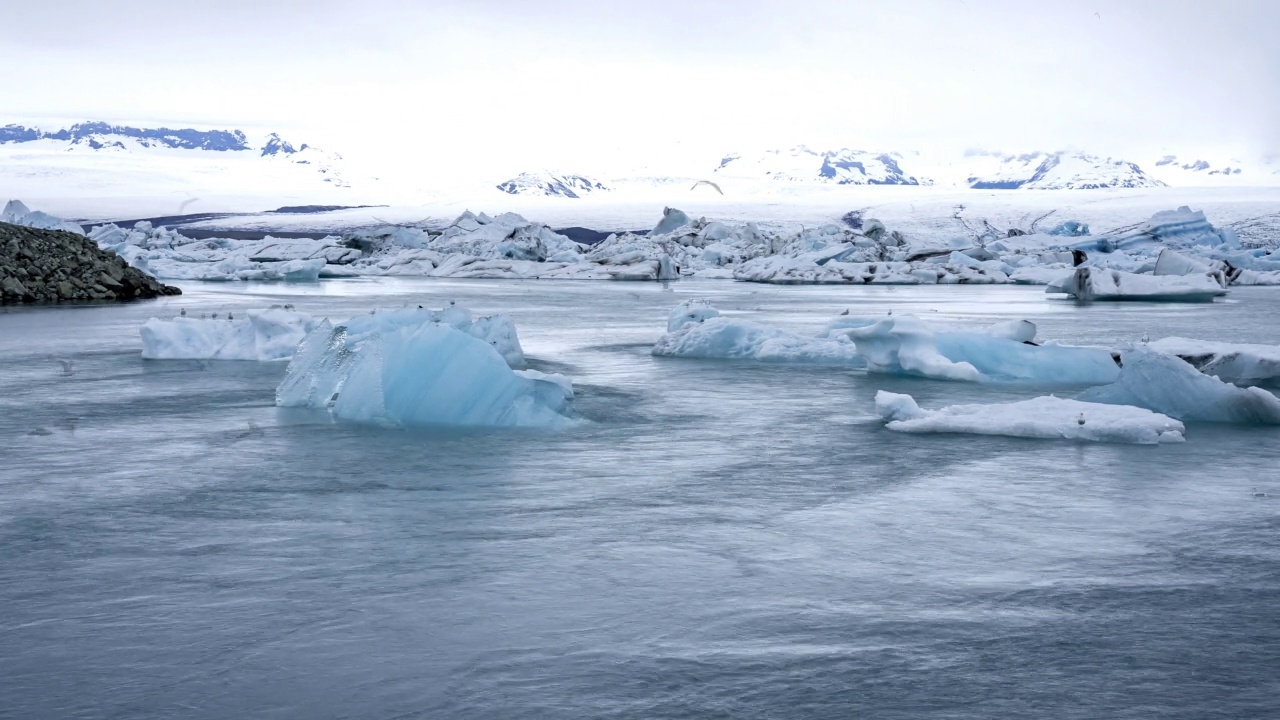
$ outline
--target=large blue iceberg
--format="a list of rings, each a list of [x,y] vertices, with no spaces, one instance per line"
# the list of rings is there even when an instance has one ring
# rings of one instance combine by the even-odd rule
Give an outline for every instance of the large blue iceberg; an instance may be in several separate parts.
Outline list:
[[[571,424],[572,385],[566,377],[529,370],[513,370],[498,346],[505,332],[502,323],[483,324],[481,330],[504,330],[488,339],[468,321],[464,330],[456,326],[465,311],[448,309],[439,313],[406,311],[357,317],[336,327],[325,321],[303,340],[277,390],[277,406],[326,409],[337,419],[403,427],[443,426],[560,428]]]
[[[1205,374],[1176,356],[1138,347],[1122,352],[1123,369],[1116,382],[1087,390],[1078,397],[1082,401],[1142,407],[1184,421],[1253,424],[1280,424],[1280,399],[1268,391],[1256,387],[1240,388]]]

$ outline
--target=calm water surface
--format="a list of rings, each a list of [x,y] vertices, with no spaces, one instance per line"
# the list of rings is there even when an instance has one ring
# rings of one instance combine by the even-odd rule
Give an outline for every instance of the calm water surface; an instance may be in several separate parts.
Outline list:
[[[855,371],[652,358],[648,351],[673,305],[696,294],[746,318],[813,331],[839,311],[906,313],[985,322],[1024,316],[1039,323],[1042,337],[1104,343],[1170,335],[1280,344],[1280,291],[1244,289],[1213,305],[1074,305],[1046,298],[1039,288],[784,288],[717,282],[659,284],[381,280],[290,285],[188,285],[182,298],[131,306],[0,309],[0,718],[1280,718],[1280,430],[1192,425],[1184,445],[1149,447],[890,433],[871,416],[876,389],[913,393],[924,406],[1028,397],[1038,391],[869,376]],[[377,307],[449,302],[513,315],[533,366],[573,376],[586,426],[567,433],[395,431],[342,424],[272,406],[283,364],[141,361],[137,328],[147,317],[284,304],[339,319]],[[53,358],[73,360],[71,376]]]

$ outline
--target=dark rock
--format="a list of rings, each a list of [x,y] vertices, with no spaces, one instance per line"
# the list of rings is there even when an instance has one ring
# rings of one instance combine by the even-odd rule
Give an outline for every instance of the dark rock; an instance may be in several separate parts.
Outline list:
[[[0,223],[0,302],[51,302],[92,299],[101,300],[133,300],[181,294],[178,288],[161,284],[152,277],[129,265],[115,253],[99,249],[91,240],[76,234],[63,231],[42,230]]]

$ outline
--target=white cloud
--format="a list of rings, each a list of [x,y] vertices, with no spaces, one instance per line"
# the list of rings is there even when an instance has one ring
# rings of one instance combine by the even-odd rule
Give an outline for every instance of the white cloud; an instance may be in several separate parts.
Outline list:
[[[374,162],[390,174],[450,166],[516,170],[528,166],[633,166],[676,153],[712,157],[734,147],[804,143],[877,149],[986,146],[1008,149],[1083,147],[1105,153],[1152,153],[1162,148],[1259,152],[1280,147],[1280,55],[1266,33],[1280,24],[1280,4],[1226,0],[1108,0],[1025,3],[1011,0],[923,0],[892,2],[587,2],[578,0],[437,2],[207,2],[140,0],[117,2],[64,0],[9,9],[0,60],[21,75],[0,89],[0,106],[18,118],[108,119],[279,129]]]

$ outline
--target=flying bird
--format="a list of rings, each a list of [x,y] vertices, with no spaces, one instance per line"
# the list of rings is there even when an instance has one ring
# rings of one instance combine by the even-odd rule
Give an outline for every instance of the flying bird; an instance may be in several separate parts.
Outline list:
[[[724,195],[723,191],[717,183],[710,181],[700,180],[695,182],[690,191],[694,190],[701,185],[706,185],[716,190],[719,194]]]

